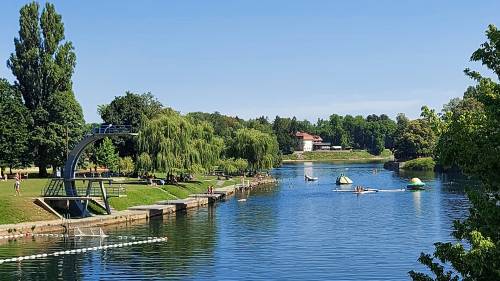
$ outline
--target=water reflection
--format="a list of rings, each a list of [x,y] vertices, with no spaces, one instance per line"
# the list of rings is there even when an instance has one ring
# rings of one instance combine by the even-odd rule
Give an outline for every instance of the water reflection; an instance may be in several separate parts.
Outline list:
[[[0,275],[3,280],[95,280],[115,276],[127,276],[129,280],[138,280],[151,279],[151,276],[177,276],[196,273],[196,269],[201,260],[196,257],[203,252],[203,265],[213,262],[213,250],[216,244],[216,237],[217,226],[214,206],[199,211],[179,213],[169,217],[151,219],[147,224],[143,222],[127,225],[122,225],[105,228],[105,232],[110,236],[102,243],[111,244],[124,241],[115,239],[120,235],[134,236],[138,237],[157,236],[175,237],[175,239],[169,239],[167,243],[149,244],[69,255],[63,255],[44,259],[23,261],[18,263],[7,263],[0,266]],[[55,252],[61,250],[67,250],[98,246],[102,241],[98,238],[80,237],[82,238],[36,238],[28,240],[20,239],[16,242],[0,247],[0,256],[6,257]]]
[[[304,176],[314,177],[313,170],[313,162],[304,162]]]
[[[416,215],[419,216],[421,215],[421,193],[423,192],[419,191],[415,191],[413,192],[412,193],[413,200],[413,204],[415,211]]]

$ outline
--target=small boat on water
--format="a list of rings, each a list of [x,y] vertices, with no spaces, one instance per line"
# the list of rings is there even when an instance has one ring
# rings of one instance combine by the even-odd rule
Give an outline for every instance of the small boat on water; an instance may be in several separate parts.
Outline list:
[[[410,190],[425,190],[425,185],[427,185],[418,178],[412,178],[407,186],[407,189]]]
[[[337,185],[347,184],[351,184],[354,182],[351,179],[343,174],[341,174],[337,177],[336,182]]]
[[[357,194],[361,194],[374,193],[378,192],[379,191],[371,190],[366,190],[364,191],[354,191],[353,193]]]
[[[305,180],[308,181],[315,181],[319,179],[316,177],[312,177],[306,174],[305,176]]]
[[[365,188],[361,186],[358,186],[354,188],[353,193],[357,194],[374,193],[379,191],[377,189],[373,189]]]

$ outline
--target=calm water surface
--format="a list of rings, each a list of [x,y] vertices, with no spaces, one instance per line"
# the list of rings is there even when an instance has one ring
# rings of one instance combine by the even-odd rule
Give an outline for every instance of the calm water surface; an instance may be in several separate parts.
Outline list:
[[[104,239],[84,237],[80,238],[25,238],[14,241],[0,240],[0,259],[116,243],[119,235],[150,236],[169,236],[167,243],[141,245],[4,264],[0,264],[0,280],[163,280],[167,279],[190,280],[298,280],[408,280],[407,272],[412,269],[426,270],[416,262],[421,251],[431,251],[434,241],[448,241],[453,220],[463,218],[467,213],[467,202],[462,189],[469,183],[434,173],[416,173],[400,174],[384,170],[381,163],[298,163],[285,165],[272,173],[280,180],[277,187],[264,187],[249,193],[243,193],[214,207],[204,208],[136,224],[115,226],[105,229],[109,237]],[[404,187],[409,177],[418,176],[432,187],[427,192],[388,192],[358,195],[335,192],[335,177],[343,171],[357,184],[375,188],[393,190]],[[317,182],[303,182],[304,173],[320,177]],[[248,198],[245,203],[234,200],[242,197]]]

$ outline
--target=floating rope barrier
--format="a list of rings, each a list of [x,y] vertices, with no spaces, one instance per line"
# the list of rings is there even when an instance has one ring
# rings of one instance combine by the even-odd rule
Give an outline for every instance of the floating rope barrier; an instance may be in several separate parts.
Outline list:
[[[403,189],[373,189],[367,188],[369,189],[364,189],[364,192],[404,192],[409,190]],[[334,189],[331,191],[342,193],[357,193],[355,190],[351,189]]]
[[[79,237],[90,237],[88,236],[77,235],[59,234],[43,234],[28,233],[24,234],[18,234],[14,235],[0,236],[0,240],[11,240],[19,238],[23,238],[50,237],[58,238]],[[137,238],[134,236],[117,236],[113,238],[116,238],[122,240],[134,240]],[[89,236],[92,237],[108,237],[107,235],[105,236]]]
[[[95,251],[123,247],[144,244],[156,243],[163,242],[167,241],[167,237],[147,237],[146,239],[129,242],[110,244],[102,246],[89,247],[55,252],[51,253],[47,253],[25,256],[15,257],[17,258],[0,259],[0,264],[11,262],[17,262],[25,260],[31,260],[44,258],[53,256],[55,257],[63,255],[69,255],[87,252],[88,251]],[[32,236],[51,237],[68,237],[68,235],[54,234],[32,234]],[[136,239],[136,237],[132,236],[117,236],[121,239],[131,238]],[[16,238],[24,236],[15,235],[15,239]]]

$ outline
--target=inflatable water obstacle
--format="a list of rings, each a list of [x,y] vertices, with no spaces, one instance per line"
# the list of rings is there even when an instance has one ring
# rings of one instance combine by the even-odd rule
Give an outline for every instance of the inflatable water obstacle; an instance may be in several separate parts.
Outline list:
[[[412,178],[407,186],[407,189],[410,190],[425,190],[425,185],[427,185],[418,178]]]
[[[351,179],[343,174],[341,174],[337,177],[336,182],[337,185],[347,184],[351,184],[354,182]]]

